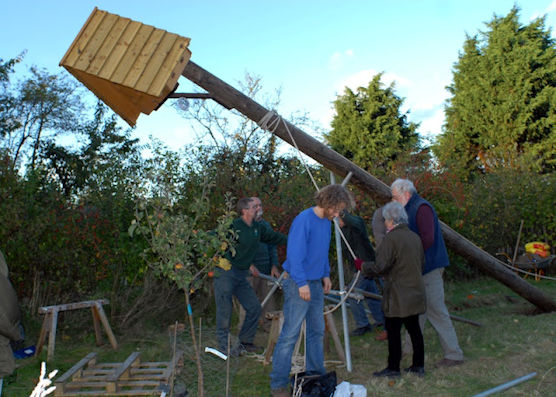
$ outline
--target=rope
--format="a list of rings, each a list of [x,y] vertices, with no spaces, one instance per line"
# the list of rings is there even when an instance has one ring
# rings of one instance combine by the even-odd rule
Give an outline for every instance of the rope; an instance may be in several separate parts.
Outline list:
[[[524,274],[533,276],[537,278],[541,278],[551,280],[556,280],[556,278],[542,275],[540,274],[533,273],[526,271],[514,266],[505,263],[501,261],[502,264],[508,268],[513,270]]]
[[[301,152],[288,126],[288,123],[279,115],[274,111],[270,110],[264,115],[258,123],[259,126],[263,129],[274,133],[278,127],[281,121],[282,121],[295,148],[297,152],[298,157],[304,166],[317,191],[320,190],[309,168],[304,160]],[[339,308],[345,301],[357,283],[360,275],[360,271],[358,271],[348,291],[342,291],[342,295],[340,301],[332,308],[324,313],[325,315],[333,312]],[[339,231],[341,237],[353,258],[356,259],[356,255],[345,237],[339,226],[337,219],[334,219],[334,223],[338,226],[335,230]]]
[[[260,127],[273,133],[276,129],[281,121],[283,121],[289,136],[297,152],[299,158],[309,175],[317,191],[320,190],[309,168],[304,160],[298,147],[292,135],[287,123],[276,112],[272,111],[268,111],[259,122],[258,124]],[[270,120],[275,116],[274,120]]]

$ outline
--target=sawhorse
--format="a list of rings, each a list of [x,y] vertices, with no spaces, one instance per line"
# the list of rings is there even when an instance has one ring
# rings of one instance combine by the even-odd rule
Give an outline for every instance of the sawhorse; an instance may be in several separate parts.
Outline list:
[[[39,307],[38,313],[45,315],[36,348],[35,356],[40,355],[48,333],[48,345],[47,362],[54,356],[55,343],[58,315],[59,312],[90,307],[92,311],[93,321],[97,345],[102,345],[102,340],[100,326],[101,321],[109,340],[113,348],[117,349],[118,345],[115,337],[112,331],[102,305],[109,304],[109,300],[105,299],[86,301],[59,305]]]
[[[324,310],[326,314],[324,314],[325,326],[325,331],[323,345],[325,351],[329,349],[328,336],[329,334],[332,338],[336,352],[340,360],[345,364],[346,362],[345,352],[341,343],[334,321],[332,314],[327,312],[334,306],[325,306]],[[282,311],[276,311],[265,314],[267,318],[272,320],[267,347],[265,352],[263,364],[268,365],[271,361],[272,355],[283,325],[284,320]],[[299,338],[294,349],[294,357],[298,354],[303,336],[303,326]]]

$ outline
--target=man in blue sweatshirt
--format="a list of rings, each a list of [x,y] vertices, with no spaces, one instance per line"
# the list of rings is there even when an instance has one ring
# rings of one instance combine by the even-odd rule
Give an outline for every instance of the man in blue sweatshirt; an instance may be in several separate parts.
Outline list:
[[[342,210],[353,207],[353,200],[350,194],[343,186],[335,184],[324,187],[315,196],[316,206],[303,210],[294,220],[288,233],[287,258],[283,265],[286,274],[282,286],[284,298],[283,312],[284,316],[284,324],[273,353],[273,368],[270,375],[272,396],[277,397],[291,396],[288,389],[292,354],[304,319],[306,323],[306,371],[316,374],[325,374],[323,345],[324,327],[324,294],[329,292],[331,288],[329,259],[328,255],[331,236],[331,220],[338,216]]]

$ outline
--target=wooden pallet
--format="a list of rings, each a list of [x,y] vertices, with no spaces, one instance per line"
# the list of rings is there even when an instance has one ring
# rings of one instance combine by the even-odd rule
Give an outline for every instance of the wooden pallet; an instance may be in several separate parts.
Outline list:
[[[122,363],[97,363],[97,353],[90,353],[57,379],[54,382],[56,387],[54,396],[145,396],[160,395],[163,390],[168,390],[171,377],[179,361],[183,355],[183,351],[178,351],[170,362],[140,362],[140,352],[134,352]]]

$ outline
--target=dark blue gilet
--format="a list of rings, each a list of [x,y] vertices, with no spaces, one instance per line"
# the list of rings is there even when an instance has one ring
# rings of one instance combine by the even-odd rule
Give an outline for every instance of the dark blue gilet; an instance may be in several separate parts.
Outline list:
[[[449,266],[449,258],[443,238],[442,233],[436,212],[431,204],[416,193],[414,193],[404,208],[408,214],[409,228],[416,233],[419,234],[416,218],[418,208],[422,205],[426,205],[430,207],[432,211],[434,219],[434,243],[425,252],[425,265],[423,275],[435,269]]]

